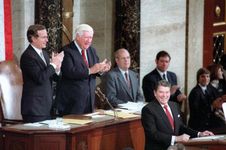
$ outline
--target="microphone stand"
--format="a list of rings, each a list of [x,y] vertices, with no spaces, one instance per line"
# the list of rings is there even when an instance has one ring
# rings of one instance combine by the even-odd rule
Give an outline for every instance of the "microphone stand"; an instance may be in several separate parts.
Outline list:
[[[97,87],[95,91],[95,92],[102,102],[107,102],[107,103],[110,107],[114,114],[114,119],[117,120],[118,118],[117,112],[116,111],[109,101],[107,97],[106,97],[104,93],[103,95],[103,93],[99,87]]]

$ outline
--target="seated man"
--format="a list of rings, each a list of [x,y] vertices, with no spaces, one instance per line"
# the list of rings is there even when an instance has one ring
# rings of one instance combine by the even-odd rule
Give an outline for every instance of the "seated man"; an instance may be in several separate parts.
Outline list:
[[[105,87],[105,92],[107,97],[109,101],[113,106],[117,106],[118,104],[127,103],[128,101],[135,102],[139,101],[143,101],[143,96],[140,91],[139,85],[138,74],[133,71],[129,69],[131,61],[130,60],[130,55],[128,51],[123,48],[118,50],[115,53],[115,59],[117,66],[118,67],[114,68],[109,72],[105,75],[104,85]]]
[[[208,131],[200,132],[191,129],[186,126],[183,123],[180,116],[179,107],[177,103],[170,101],[169,102],[170,94],[170,88],[171,86],[169,82],[165,80],[160,80],[162,81],[157,82],[156,86],[154,89],[155,100],[152,101],[145,106],[142,110],[142,114],[141,119],[145,134],[145,150],[158,150],[167,149],[170,145],[174,145],[175,142],[184,142],[188,141],[190,137],[204,136],[213,135],[213,133]]]
[[[197,84],[191,91],[189,95],[189,100],[190,116],[188,124],[191,128],[193,128],[197,130],[210,130],[222,127],[224,127],[226,122],[219,117],[215,115],[215,111],[221,108],[222,107],[222,103],[224,102],[217,92],[217,91],[210,83],[210,72],[205,68],[200,68],[197,72],[197,77],[196,75],[197,80]]]
[[[170,62],[171,58],[167,51],[160,51],[156,56],[156,61],[155,59],[156,64],[156,68],[146,75],[143,79],[143,83],[142,87],[146,102],[149,102],[155,99],[154,92],[154,88],[158,81],[162,80],[162,79],[166,80],[172,85],[171,90],[171,94],[170,101],[174,101],[180,103],[187,98],[186,97],[184,94],[183,95],[179,89],[180,88],[177,84],[177,78],[176,74],[170,71],[168,71],[168,69]]]

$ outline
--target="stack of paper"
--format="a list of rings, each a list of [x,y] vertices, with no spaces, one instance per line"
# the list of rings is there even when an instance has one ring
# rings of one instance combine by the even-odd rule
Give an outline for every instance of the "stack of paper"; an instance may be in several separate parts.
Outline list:
[[[123,112],[118,112],[117,110],[116,115],[117,117],[122,118],[124,119],[129,118],[139,117],[139,115],[137,115],[129,113]],[[105,114],[109,115],[114,116],[114,112],[112,111],[105,111]]]
[[[137,103],[133,102],[126,102],[128,103],[120,104],[117,106],[120,108],[125,109],[131,112],[132,112],[136,113],[141,114],[141,112],[142,108],[147,104],[143,102],[135,102]]]

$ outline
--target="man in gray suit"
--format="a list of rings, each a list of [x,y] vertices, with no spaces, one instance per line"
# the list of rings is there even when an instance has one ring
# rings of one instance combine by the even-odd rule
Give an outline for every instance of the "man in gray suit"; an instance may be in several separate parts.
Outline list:
[[[144,101],[143,95],[141,94],[139,86],[138,74],[133,71],[129,69],[131,62],[129,53],[126,49],[122,48],[115,52],[115,61],[117,65],[117,67],[112,69],[112,70],[105,75],[104,86],[105,84],[105,92],[108,99],[111,104],[116,107],[119,104],[126,103],[129,101],[131,102]]]

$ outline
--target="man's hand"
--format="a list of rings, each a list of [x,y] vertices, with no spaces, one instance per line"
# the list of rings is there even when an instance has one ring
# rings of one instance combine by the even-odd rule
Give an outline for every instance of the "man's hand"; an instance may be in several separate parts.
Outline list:
[[[186,134],[183,134],[179,136],[176,136],[175,141],[176,142],[187,142],[189,140],[190,136]]]
[[[93,66],[89,68],[90,70],[90,74],[94,74],[100,72],[102,73],[110,70],[111,66],[111,63],[106,60],[108,59],[103,59],[105,60],[99,63],[97,63]]]
[[[177,101],[180,102],[184,101],[188,98],[187,97],[186,95],[181,93],[181,95],[180,93],[177,97]]]
[[[61,67],[62,62],[64,57],[64,52],[63,51],[59,53],[52,53],[51,57],[52,55],[52,57],[50,62],[56,65],[56,71],[59,71]]]
[[[171,95],[175,94],[175,93],[180,87],[177,85],[173,85],[172,87],[171,85],[170,91]]]
[[[105,58],[103,62],[100,62],[106,65],[105,66],[103,70],[101,70],[101,74],[102,73],[109,71],[111,68],[111,62],[106,59]]]
[[[214,135],[211,131],[207,131],[207,130],[203,132],[199,132],[199,136],[201,137],[206,136],[213,136]]]

